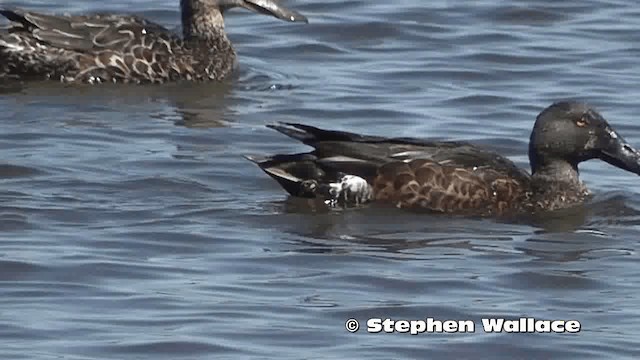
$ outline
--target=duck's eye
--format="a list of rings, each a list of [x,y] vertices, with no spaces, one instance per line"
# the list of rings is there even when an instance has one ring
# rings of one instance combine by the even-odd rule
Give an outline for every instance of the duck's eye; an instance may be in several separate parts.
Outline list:
[[[589,123],[588,118],[587,120],[586,116],[583,116],[575,121],[576,126],[580,127],[584,127],[588,125]]]

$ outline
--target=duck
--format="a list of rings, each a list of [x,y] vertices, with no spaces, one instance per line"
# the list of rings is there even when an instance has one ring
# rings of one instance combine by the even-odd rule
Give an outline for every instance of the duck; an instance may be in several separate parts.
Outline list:
[[[264,156],[245,156],[280,184],[291,196],[320,199],[332,207],[346,207],[363,206],[369,203],[386,204],[395,207],[455,215],[496,216],[525,213],[537,213],[572,207],[586,202],[592,195],[579,177],[579,163],[592,159],[599,159],[626,171],[640,175],[640,152],[630,145],[605,119],[601,114],[585,103],[573,101],[561,101],[552,104],[538,114],[530,136],[528,154],[531,172],[517,166],[514,162],[492,150],[464,141],[433,141],[425,139],[363,135],[344,131],[326,130],[312,126],[294,123],[275,123],[268,127],[314,148],[313,152]]]
[[[232,73],[237,64],[235,51],[225,31],[223,15],[231,8],[241,7],[257,13],[269,15],[288,22],[309,22],[304,15],[286,8],[273,0],[180,0],[182,18],[182,37],[155,23],[135,15],[103,14],[81,15],[51,15],[16,9],[0,8],[0,14],[10,21],[10,26],[0,32],[0,78],[10,78],[22,80],[39,79],[52,79],[67,83],[162,83],[181,80],[194,81],[222,81]]]

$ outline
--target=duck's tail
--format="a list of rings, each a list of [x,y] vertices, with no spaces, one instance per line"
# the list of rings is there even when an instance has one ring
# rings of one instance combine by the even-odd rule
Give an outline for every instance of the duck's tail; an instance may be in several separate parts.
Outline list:
[[[29,31],[30,31],[37,26],[32,22],[27,19],[27,15],[28,13],[20,11],[20,10],[4,8],[0,8],[0,15],[4,17],[12,23],[12,27],[17,27]]]
[[[290,195],[299,197],[314,198],[317,196],[317,185],[321,183],[326,175],[323,170],[318,167],[315,162],[316,158],[312,155],[307,153],[303,154],[277,155],[261,157],[251,156],[245,156],[246,159],[256,164],[267,174],[277,181]]]
[[[266,126],[290,137],[300,141],[305,144],[312,146],[317,142],[326,141],[348,141],[353,142],[374,141],[378,139],[378,137],[370,136],[365,136],[343,131],[327,130],[321,129],[313,126],[295,123],[279,122],[280,123],[270,124],[266,125]]]
[[[315,155],[308,153],[302,154],[278,155],[263,157],[244,156],[245,158],[255,163],[266,173],[274,179],[292,196],[308,198],[320,198],[332,206],[337,205],[358,205],[370,201],[373,197],[373,188],[365,179],[359,176],[336,172],[321,167]]]

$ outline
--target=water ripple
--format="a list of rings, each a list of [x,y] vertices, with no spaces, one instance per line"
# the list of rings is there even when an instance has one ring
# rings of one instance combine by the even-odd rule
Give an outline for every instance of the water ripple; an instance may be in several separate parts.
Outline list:
[[[212,358],[300,359],[319,356],[329,359],[360,358],[473,358],[490,353],[495,358],[634,358],[638,346],[638,236],[640,228],[640,190],[636,177],[594,160],[581,165],[581,177],[597,196],[588,205],[537,217],[498,221],[433,216],[380,207],[335,212],[319,202],[291,198],[242,155],[311,150],[262,125],[279,121],[291,121],[344,130],[384,135],[466,139],[501,152],[528,170],[528,138],[537,112],[555,100],[574,99],[592,102],[629,142],[640,145],[637,102],[640,77],[636,3],[629,1],[526,1],[515,4],[483,0],[472,2],[288,0],[283,3],[309,16],[310,24],[292,24],[237,8],[227,13],[226,29],[239,55],[238,74],[221,84],[178,83],[165,86],[72,86],[55,83],[0,83],[0,293],[1,357],[9,359]],[[61,2],[27,0],[4,5],[54,12],[114,11],[134,12],[179,32],[179,8],[175,1]],[[477,332],[462,334],[383,335],[366,333],[367,318],[474,320]],[[482,317],[576,319],[583,325],[579,335],[485,333],[480,327]],[[349,317],[362,321],[358,334],[347,333],[343,326]]]

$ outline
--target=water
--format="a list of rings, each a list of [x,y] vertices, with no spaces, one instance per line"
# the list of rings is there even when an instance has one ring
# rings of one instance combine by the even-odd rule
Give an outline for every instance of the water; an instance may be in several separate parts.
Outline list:
[[[297,199],[288,199],[278,185],[240,155],[300,151],[308,149],[263,126],[274,121],[292,121],[371,134],[466,139],[493,146],[526,168],[527,139],[536,114],[554,100],[579,99],[594,104],[628,141],[639,146],[640,14],[635,1],[392,1],[290,1],[286,3],[309,17],[311,24],[289,24],[236,9],[227,16],[227,28],[239,54],[241,68],[235,79],[219,85],[120,86],[72,87],[55,84],[0,84],[0,359],[148,359],[275,358],[282,359],[407,358],[574,358],[579,359],[636,358],[640,351],[639,289],[640,188],[637,177],[596,161],[582,165],[582,177],[597,195],[592,204],[520,224],[431,216],[376,209],[325,212]],[[180,25],[175,1],[74,1],[28,1],[8,4],[50,12],[83,11],[135,12],[175,29]],[[477,331],[465,334],[368,334],[365,321],[370,318],[474,320]],[[583,329],[577,334],[491,334],[483,332],[480,319],[490,317],[580,320]],[[349,334],[343,326],[349,317],[361,321],[360,332]]]

